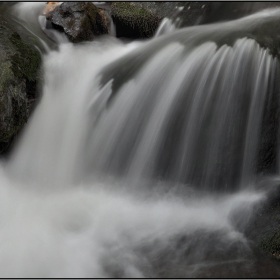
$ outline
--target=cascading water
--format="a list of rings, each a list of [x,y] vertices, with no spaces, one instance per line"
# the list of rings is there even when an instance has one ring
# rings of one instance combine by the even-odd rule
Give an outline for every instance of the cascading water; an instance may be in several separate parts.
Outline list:
[[[205,43],[185,53],[184,46],[178,43],[169,43],[144,65],[141,70],[116,93],[116,100],[112,103],[108,112],[104,114],[96,128],[97,132],[92,134],[90,156],[95,167],[104,170],[120,171],[126,175],[139,178],[154,177],[187,183],[202,184],[207,188],[219,187],[224,188],[232,183],[237,184],[240,177],[242,184],[253,179],[255,174],[252,170],[256,161],[256,156],[264,103],[265,98],[272,74],[276,71],[276,62],[266,51],[261,49],[254,40],[240,39],[231,47],[225,45],[217,50],[217,45],[212,42]]]
[[[268,12],[223,25],[224,29],[215,25],[188,28],[165,34],[146,42],[124,44],[114,38],[103,38],[98,41],[79,45],[65,44],[59,46],[59,50],[49,52],[43,56],[43,80],[41,100],[8,160],[2,163],[1,173],[0,222],[0,277],[255,277],[279,276],[280,267],[262,257],[261,261],[264,267],[259,267],[260,259],[254,248],[242,233],[254,210],[254,206],[265,198],[264,192],[258,192],[253,187],[257,179],[257,162],[266,103],[278,85],[273,81],[278,69],[278,61],[252,39],[242,38],[229,45],[214,43],[221,33],[238,30],[246,22],[252,26],[261,19],[265,20],[277,15]],[[214,40],[209,40],[210,33]]]

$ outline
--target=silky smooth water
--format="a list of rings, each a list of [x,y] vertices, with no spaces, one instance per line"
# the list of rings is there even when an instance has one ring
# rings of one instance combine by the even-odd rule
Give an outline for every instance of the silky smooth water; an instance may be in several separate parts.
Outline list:
[[[262,257],[263,268],[259,266],[260,258],[253,245],[245,236],[243,232],[255,209],[266,197],[265,191],[257,191],[254,187],[257,182],[256,163],[266,99],[274,89],[272,82],[278,67],[278,61],[251,39],[243,38],[236,40],[233,45],[217,45],[215,39],[193,44],[209,29],[217,31],[218,27],[214,25],[171,31],[175,28],[148,41],[125,44],[115,38],[104,37],[92,42],[76,45],[65,43],[43,55],[43,80],[41,98],[8,160],[1,162],[0,177],[0,277],[238,277],[280,275],[278,266]],[[17,4],[13,11],[19,18],[33,8],[35,4]],[[253,25],[260,19],[271,19],[276,14],[267,12],[242,20]],[[239,21],[224,24],[233,31],[243,23]],[[192,34],[188,40],[183,36]]]

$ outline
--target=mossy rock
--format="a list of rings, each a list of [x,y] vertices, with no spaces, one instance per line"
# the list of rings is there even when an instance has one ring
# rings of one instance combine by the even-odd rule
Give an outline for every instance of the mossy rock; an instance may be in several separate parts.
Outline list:
[[[270,200],[268,205],[266,209],[258,216],[259,220],[258,222],[262,227],[262,231],[260,231],[259,247],[265,252],[277,259],[280,260],[280,202],[279,191],[278,189],[276,193],[274,190],[273,196]]]
[[[12,69],[16,77],[20,78],[18,79],[24,78],[30,81],[35,81],[37,78],[38,70],[41,60],[40,54],[34,49],[33,49],[28,45],[22,41],[18,33],[14,32],[10,37],[10,40],[13,44],[17,52],[12,56],[11,57]]]
[[[172,19],[179,18],[181,23],[180,26],[183,27],[195,25],[200,24],[203,20],[205,16],[209,14],[211,8],[215,2],[198,2],[190,1],[192,2],[162,1],[156,2],[133,2],[137,6],[142,7],[153,13],[159,17],[162,18],[166,17]]]
[[[105,13],[90,2],[64,2],[64,3],[55,8],[47,17],[47,18],[52,24],[54,28],[65,33],[71,42],[76,43],[93,40],[95,36],[109,33],[109,21]]]
[[[12,69],[13,65],[11,61],[4,62],[0,62],[1,71],[0,80],[0,147],[6,148],[15,135],[24,124],[27,120],[29,112],[28,108],[28,104],[29,104],[26,92],[26,80],[17,78],[14,74]]]
[[[277,181],[268,179],[260,182],[258,186],[260,189],[264,188],[267,192],[267,197],[262,203],[258,204],[254,210],[254,214],[252,218],[248,223],[244,232],[248,239],[253,241],[256,246],[264,253],[269,256],[277,260],[280,260],[280,185]]]
[[[31,46],[24,42],[14,28],[7,23],[0,13],[0,153],[6,150],[15,136],[27,121],[30,111],[31,105],[35,95],[34,90],[30,91],[31,85],[35,86],[40,66],[41,58],[39,53],[35,47]]]
[[[279,228],[272,232],[260,243],[260,247],[265,251],[272,255],[275,258],[279,260],[280,260],[280,226]]]
[[[124,37],[136,39],[141,38],[148,38],[154,35],[162,19],[166,17],[174,19],[178,16],[180,20],[180,27],[184,27],[198,24],[202,22],[204,17],[209,11],[212,4],[208,2],[178,2],[174,1],[144,2],[138,1],[140,2],[115,2],[111,5],[112,11],[112,17],[115,23],[118,37]]]
[[[148,38],[152,37],[157,29],[162,18],[163,17],[159,16],[144,8],[140,7],[134,3],[124,2],[114,2],[111,6],[111,15],[114,22],[116,26],[117,37],[123,37],[137,39]]]

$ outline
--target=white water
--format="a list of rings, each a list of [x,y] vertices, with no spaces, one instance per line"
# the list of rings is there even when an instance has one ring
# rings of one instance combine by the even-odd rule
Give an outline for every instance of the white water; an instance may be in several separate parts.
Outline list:
[[[218,267],[212,276],[219,275],[220,266],[226,263],[230,265],[254,262],[254,256],[242,230],[253,213],[254,206],[266,196],[262,193],[247,189],[247,184],[253,184],[256,174],[252,171],[257,147],[261,120],[257,117],[263,109],[265,89],[276,66],[276,61],[252,40],[244,39],[238,40],[233,47],[223,45],[219,50],[214,42],[207,42],[189,50],[181,43],[167,39],[158,52],[145,59],[133,77],[122,83],[114,98],[110,99],[114,85],[112,78],[102,87],[102,71],[113,64],[147,50],[152,42],[141,42],[124,45],[116,39],[105,38],[100,41],[80,45],[62,44],[57,51],[52,51],[43,56],[43,85],[42,98],[26,127],[9,160],[2,163],[0,171],[0,277],[192,277],[207,276],[211,267]],[[212,179],[213,174],[223,175],[218,168],[214,168],[217,160],[226,161],[219,149],[226,135],[245,146],[233,148],[227,163],[231,164],[237,148],[242,155],[237,164],[241,167],[240,184],[243,189],[233,194],[223,194],[196,191],[196,183],[209,186],[208,191],[215,188],[216,181]],[[175,138],[175,149],[166,150],[166,154],[173,153],[168,159],[168,182],[162,181],[157,169],[165,151],[161,145],[168,137],[175,112],[181,110],[180,104],[185,104],[187,113],[182,122],[180,136]],[[241,131],[243,117],[235,113],[240,109],[235,98],[239,89],[246,89],[246,97],[249,101],[244,139],[237,140],[232,136]],[[211,119],[211,130],[204,153],[198,153],[205,142],[199,142],[207,119]],[[198,183],[190,175],[195,174],[203,181]],[[202,165],[196,167],[198,160]]]

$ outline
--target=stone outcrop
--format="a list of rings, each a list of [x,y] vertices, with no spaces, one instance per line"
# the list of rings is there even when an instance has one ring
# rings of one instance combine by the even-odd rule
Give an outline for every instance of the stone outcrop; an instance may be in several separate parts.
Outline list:
[[[84,41],[89,41],[93,40],[95,36],[101,35],[109,33],[109,20],[104,10],[99,9],[94,5],[90,2],[64,2],[64,3],[55,8],[52,12],[47,15],[47,20],[49,20],[54,28],[61,31],[65,32],[70,41],[74,43],[78,43]]]
[[[122,37],[136,39],[149,38],[153,36],[155,32],[159,25],[159,24],[163,17],[159,15],[136,3],[124,2],[114,2],[111,6],[111,15],[114,23],[116,27],[116,33],[117,37]]]
[[[19,35],[5,20],[0,13],[0,153],[6,150],[9,146],[12,140],[21,128],[26,122],[30,113],[30,109],[36,94],[36,81],[41,58],[39,52],[33,47],[22,41],[21,37]]]

